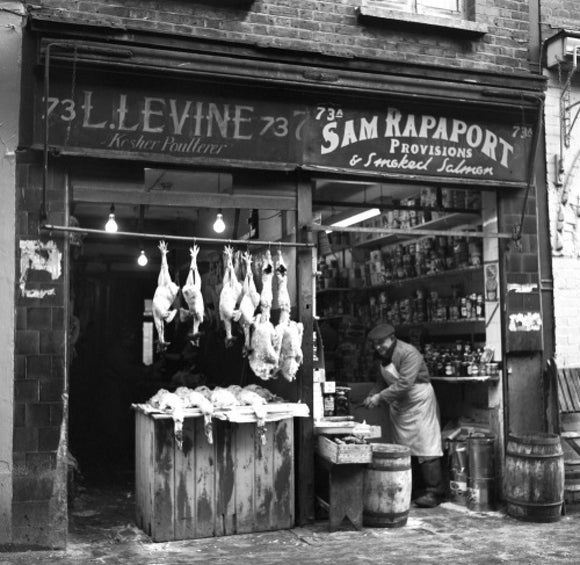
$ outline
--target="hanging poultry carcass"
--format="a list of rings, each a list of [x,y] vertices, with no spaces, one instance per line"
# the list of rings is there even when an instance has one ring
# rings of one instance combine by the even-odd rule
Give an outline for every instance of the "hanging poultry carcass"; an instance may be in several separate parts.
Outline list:
[[[242,286],[239,282],[236,275],[233,263],[233,248],[229,246],[224,247],[225,262],[225,266],[222,290],[221,290],[219,302],[219,311],[220,319],[224,325],[226,333],[226,339],[225,341],[226,347],[230,347],[234,340],[232,333],[232,325],[234,314],[238,300],[242,291]]]
[[[245,339],[243,351],[243,355],[247,355],[250,350],[250,330],[255,314],[257,308],[260,302],[260,295],[257,291],[254,281],[252,269],[252,257],[250,253],[246,252],[241,256],[245,264],[246,271],[243,283],[240,303],[239,308],[235,310],[233,319],[240,324],[244,332]]]
[[[281,250],[278,250],[275,272],[277,281],[277,299],[280,310],[280,314],[279,321],[276,327],[276,332],[278,336],[279,360],[276,375],[281,375],[285,380],[294,381],[299,368],[303,361],[302,342],[304,329],[302,323],[291,320],[291,305],[288,287],[288,271]]]
[[[273,292],[272,287],[274,267],[270,252],[267,250],[262,265],[262,291],[260,297],[261,313],[254,318],[250,343],[249,363],[252,370],[259,379],[266,380],[273,378],[278,365],[279,355],[278,336],[273,325],[270,321],[270,316],[273,298]]]
[[[281,313],[279,328],[280,326],[281,341],[279,359],[278,373],[285,379],[289,381],[294,381],[298,371],[303,362],[303,358],[302,345],[304,329],[302,323],[290,320],[289,314]]]
[[[185,404],[181,397],[164,389],[160,389],[154,396],[149,399],[147,403],[154,408],[164,412],[170,413],[174,423],[174,434],[177,446],[181,450],[183,446],[183,427]]]
[[[185,408],[199,408],[203,415],[204,419],[204,432],[209,444],[213,444],[213,431],[212,418],[214,409],[213,405],[207,397],[203,394],[187,387],[179,387],[175,390],[175,394],[183,400]]]
[[[192,343],[197,344],[199,337],[199,328],[204,319],[204,301],[201,288],[201,277],[197,265],[197,258],[199,251],[199,247],[195,244],[190,249],[190,253],[191,261],[188,276],[185,284],[182,288],[182,294],[189,309],[181,309],[180,317],[183,322],[190,317],[193,317]]]
[[[170,275],[167,260],[168,246],[162,239],[158,246],[161,253],[161,266],[158,278],[158,285],[155,291],[152,303],[152,310],[155,326],[158,336],[158,351],[164,351],[169,344],[165,339],[165,324],[173,321],[178,309],[171,309],[179,290],[178,285],[173,282]]]

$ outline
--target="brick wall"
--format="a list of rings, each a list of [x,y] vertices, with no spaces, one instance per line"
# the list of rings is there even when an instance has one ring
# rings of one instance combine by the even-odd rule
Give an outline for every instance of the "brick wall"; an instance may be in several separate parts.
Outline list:
[[[65,292],[63,275],[53,281],[48,271],[30,270],[26,282],[26,289],[55,289],[55,294],[39,298],[25,297],[18,293],[16,303],[14,412],[14,458],[12,520],[13,544],[26,546],[61,547],[65,544],[67,530],[65,506],[58,505],[57,500],[66,500],[66,484],[62,469],[66,463],[61,442],[61,427],[63,420],[65,313],[64,302]],[[19,242],[38,239],[39,214],[42,198],[42,167],[36,163],[22,163],[17,166],[17,205],[18,211],[16,235],[17,278],[21,275]],[[47,195],[48,223],[62,224],[64,220],[63,179],[50,174]],[[62,253],[62,241],[57,242]],[[41,241],[47,241],[47,237],[40,237]]]
[[[543,24],[543,32],[544,38],[548,37],[556,32],[560,29],[580,29],[580,14],[577,0],[541,0],[541,16]]]
[[[30,3],[31,13],[61,20],[180,35],[184,36],[325,54],[343,57],[358,57],[380,59],[511,73],[528,70],[527,55],[528,51],[529,9],[528,0],[474,0],[475,22],[488,25],[488,33],[476,40],[429,28],[403,31],[401,24],[377,20],[361,22],[357,16],[356,9],[361,0],[256,0],[243,9],[227,8],[227,2],[216,0],[203,2],[170,0],[162,2],[152,1],[42,0]]]
[[[555,68],[543,72],[549,77],[545,113],[547,181],[554,288],[555,350],[557,362],[561,366],[580,366],[580,340],[578,336],[578,320],[580,316],[580,304],[578,296],[580,285],[580,219],[578,214],[580,202],[580,124],[576,124],[572,130],[570,147],[560,148],[560,112],[559,103],[563,85],[566,80],[568,70]],[[580,13],[577,0],[542,0],[542,30],[544,40],[562,29],[580,31]],[[580,102],[580,90],[577,81],[573,81],[570,93],[570,104]],[[558,163],[561,158],[563,167],[562,175],[558,175]],[[572,110],[572,119],[576,110]]]

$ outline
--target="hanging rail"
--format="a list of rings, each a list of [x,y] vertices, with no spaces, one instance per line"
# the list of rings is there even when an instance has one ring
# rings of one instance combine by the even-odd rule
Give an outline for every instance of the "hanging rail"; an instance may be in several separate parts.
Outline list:
[[[41,230],[52,232],[64,232],[77,233],[87,235],[103,235],[109,238],[114,238],[115,236],[128,237],[139,239],[151,239],[176,241],[211,243],[262,246],[275,247],[303,247],[310,248],[315,247],[313,243],[288,242],[255,240],[210,238],[206,237],[184,236],[161,234],[119,231],[112,233],[97,229],[81,228],[46,224],[41,226]]]
[[[502,233],[493,233],[459,230],[444,230],[426,229],[378,228],[352,227],[340,227],[328,225],[312,225],[312,231],[333,231],[359,233],[365,233],[389,235],[422,236],[446,236],[469,237],[508,239],[514,239],[514,234]]]

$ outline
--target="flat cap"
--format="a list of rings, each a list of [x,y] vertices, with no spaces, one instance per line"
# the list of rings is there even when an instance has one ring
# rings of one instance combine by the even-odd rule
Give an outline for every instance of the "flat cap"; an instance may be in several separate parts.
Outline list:
[[[377,325],[369,332],[368,337],[369,340],[376,341],[383,340],[395,334],[395,330],[393,326],[389,324],[385,323],[381,323]]]

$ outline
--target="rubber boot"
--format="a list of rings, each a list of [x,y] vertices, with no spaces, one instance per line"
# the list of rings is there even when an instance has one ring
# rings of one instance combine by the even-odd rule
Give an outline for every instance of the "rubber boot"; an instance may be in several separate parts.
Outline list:
[[[415,499],[414,502],[418,507],[425,508],[433,508],[439,505],[442,501],[444,489],[443,488],[442,477],[441,458],[434,458],[421,463],[421,472],[425,489],[425,494]]]
[[[422,476],[421,465],[419,462],[418,457],[415,456],[411,456],[412,483],[412,489],[411,500],[414,501],[421,496],[425,495],[425,487]]]

